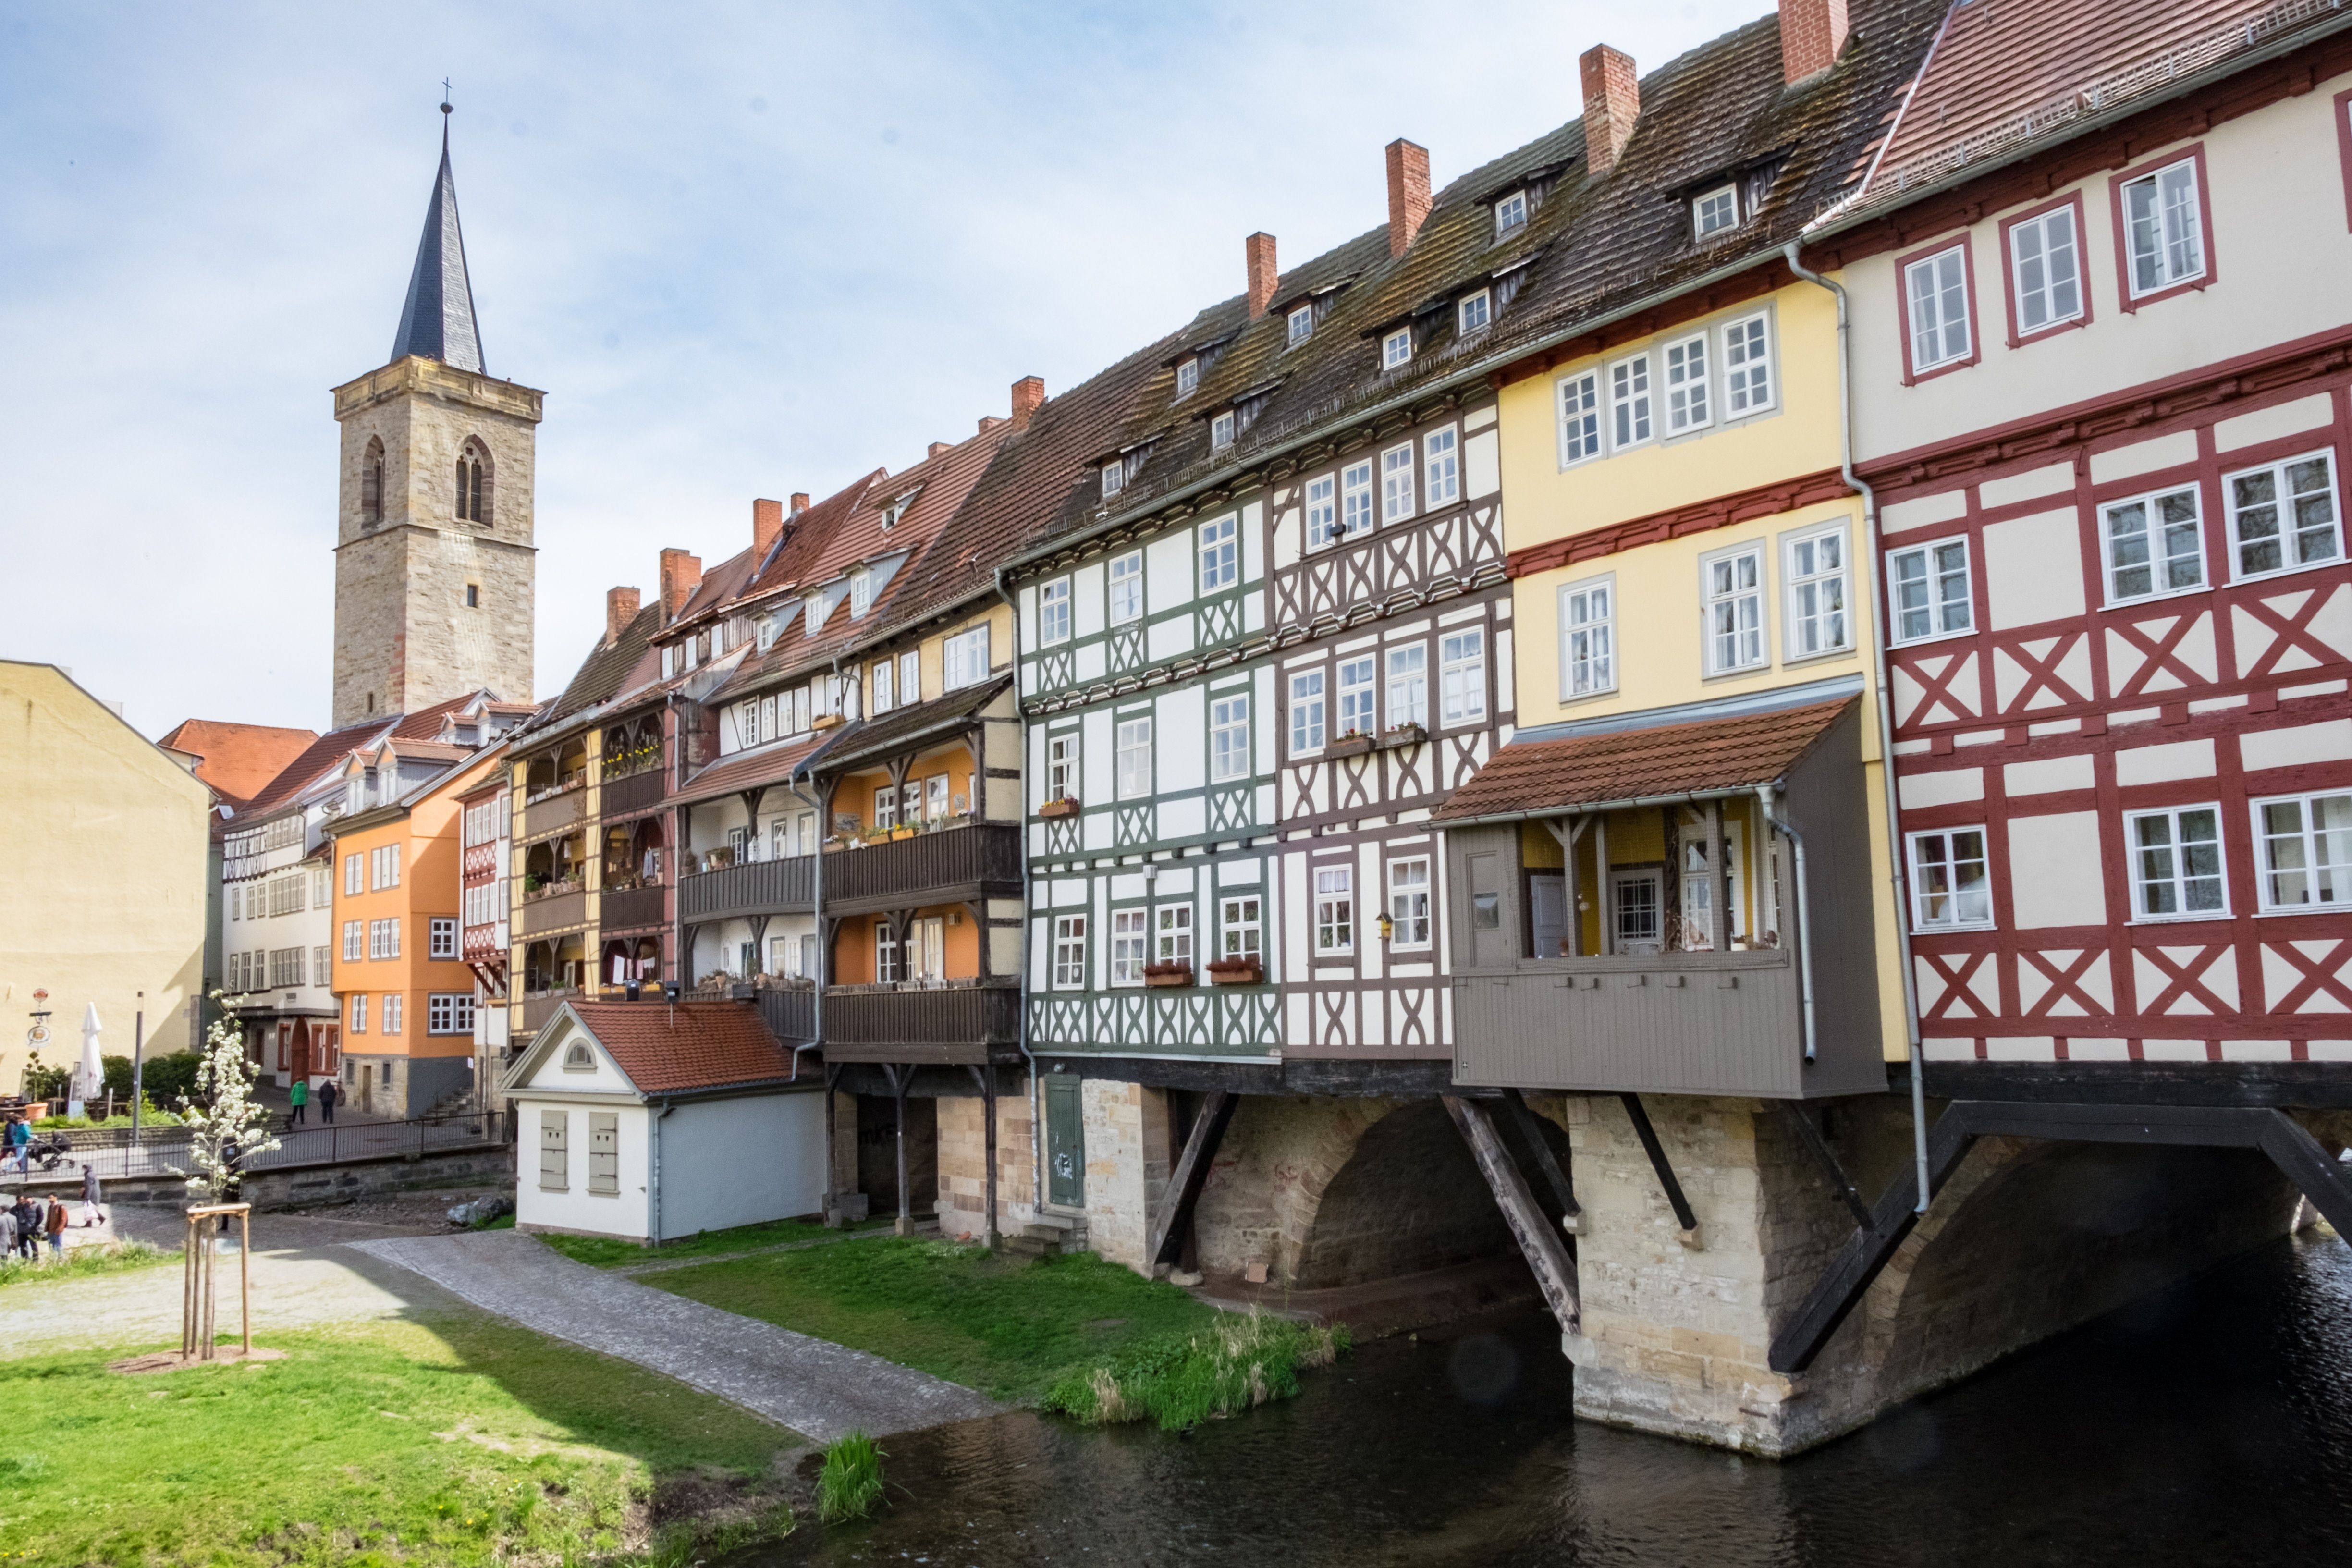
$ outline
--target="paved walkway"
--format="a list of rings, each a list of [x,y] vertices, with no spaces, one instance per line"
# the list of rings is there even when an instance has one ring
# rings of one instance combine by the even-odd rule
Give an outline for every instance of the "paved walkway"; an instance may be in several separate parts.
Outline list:
[[[1004,1408],[977,1392],[862,1352],[688,1300],[572,1261],[521,1232],[496,1231],[444,1237],[353,1242],[351,1248],[403,1267],[467,1301],[545,1334],[647,1367],[767,1416],[821,1443],[856,1430],[876,1437],[998,1413]]]

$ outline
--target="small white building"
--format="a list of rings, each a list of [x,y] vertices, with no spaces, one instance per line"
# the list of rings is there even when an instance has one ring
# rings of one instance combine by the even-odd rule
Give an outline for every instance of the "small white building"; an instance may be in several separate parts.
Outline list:
[[[664,1002],[656,997],[638,1002],[575,1000],[562,1006],[505,1074],[503,1089],[519,1116],[518,1228],[616,1237],[650,1243],[821,1211],[827,1167],[823,1069],[812,1062],[794,1079],[793,1060],[748,1002]]]

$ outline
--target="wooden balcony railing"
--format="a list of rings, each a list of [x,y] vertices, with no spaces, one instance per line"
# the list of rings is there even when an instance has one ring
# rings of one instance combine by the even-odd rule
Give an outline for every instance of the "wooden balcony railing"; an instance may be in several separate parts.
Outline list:
[[[641,811],[658,805],[665,796],[667,786],[666,770],[657,762],[654,766],[604,779],[600,795],[600,813],[606,817]]]
[[[815,993],[813,987],[758,989],[755,998],[761,1016],[770,1030],[787,1047],[805,1043],[814,1037]]]
[[[688,921],[720,919],[738,914],[808,911],[812,905],[814,857],[801,856],[747,863],[680,879],[680,917]]]
[[[576,889],[532,898],[528,896],[519,913],[520,934],[527,938],[546,932],[581,926],[586,922],[586,892]]]
[[[539,995],[526,996],[520,1004],[520,1020],[514,1026],[512,1037],[514,1045],[519,1046],[546,1023],[565,1002],[579,998],[583,994],[575,989],[552,991]]]
[[[585,788],[574,787],[525,806],[520,837],[536,839],[577,826],[583,820]]]
[[[981,1065],[1018,1047],[1019,995],[1017,982],[1009,979],[986,983],[951,982],[942,985],[895,987],[839,986],[827,988],[824,1011],[824,1051],[828,1062],[882,1062]]]
[[[667,889],[664,885],[656,884],[605,892],[602,896],[599,919],[600,929],[608,930],[660,924],[666,922],[667,912]]]
[[[872,843],[859,848],[831,851],[826,861],[824,896],[827,913],[934,901],[925,895],[940,894],[942,901],[967,896],[989,884],[1018,885],[1021,876],[1021,828],[1012,824],[980,823],[921,832],[908,838]]]

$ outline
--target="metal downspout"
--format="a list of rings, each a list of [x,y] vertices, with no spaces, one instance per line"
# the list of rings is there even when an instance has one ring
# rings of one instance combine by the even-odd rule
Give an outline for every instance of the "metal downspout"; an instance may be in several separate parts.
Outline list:
[[[664,1239],[663,1233],[660,1175],[661,1123],[674,1107],[666,1100],[650,1119],[649,1184],[651,1189],[648,1217],[651,1232],[650,1242],[657,1247]]]
[[[1889,637],[1885,596],[1880,560],[1878,507],[1874,489],[1859,476],[1853,466],[1849,300],[1841,284],[1801,265],[1799,242],[1791,239],[1782,250],[1791,274],[1832,292],[1836,303],[1837,321],[1841,474],[1845,481],[1864,500],[1865,561],[1872,599],[1876,721],[1879,734],[1890,891],[1893,898],[1910,1071],[1917,1199],[1915,1212],[1926,1214],[1931,1198],[1924,1083],[1924,1063],[1897,807],[1887,649]]]
[[[1045,1194],[1041,1089],[1037,1064],[1027,1037],[1031,955],[1027,949],[1032,903],[1032,870],[1028,844],[1027,801],[1027,742],[1024,724],[1020,749],[1022,817],[1020,848],[1023,949],[1019,977],[1016,1044],[1028,1070],[1033,1163],[1032,1214],[1042,1214]],[[995,592],[1013,612],[1013,695],[1017,712],[1020,701],[1017,672],[1020,629],[1018,604],[1005,585],[1005,569],[1002,564],[994,569]]]
[[[1760,816],[1767,825],[1787,835],[1793,847],[1800,958],[1800,973],[1805,1064],[1811,1065],[1817,1058],[1817,1043],[1813,952],[1810,923],[1809,879],[1804,837],[1796,826],[1777,812],[1771,784],[1759,784],[1756,791]]]
[[[812,919],[818,940],[818,973],[813,978],[812,1039],[806,1045],[795,1047],[793,1054],[793,1081],[797,1080],[802,1052],[822,1045],[825,984],[824,976],[830,945],[825,940],[822,911],[824,891],[824,808],[796,784],[786,783],[787,793],[805,805],[819,818],[812,879]],[[826,1113],[828,1129],[834,1113],[828,1100]],[[826,1180],[832,1179],[829,1167]]]

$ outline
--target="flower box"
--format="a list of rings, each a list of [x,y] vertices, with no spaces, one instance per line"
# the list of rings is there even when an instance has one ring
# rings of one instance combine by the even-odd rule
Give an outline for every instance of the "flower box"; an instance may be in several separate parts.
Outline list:
[[[917,830],[914,826],[900,825],[890,829],[889,836],[892,840],[900,840],[911,838]]]
[[[817,715],[812,721],[811,729],[815,731],[828,731],[843,726],[846,721],[845,716],[837,713],[825,713]]]
[[[1061,818],[1076,816],[1081,809],[1081,802],[1076,796],[1066,796],[1045,802],[1039,809],[1038,815],[1044,818]]]
[[[1352,734],[1333,740],[1327,745],[1326,753],[1328,757],[1337,758],[1368,753],[1374,747],[1374,737],[1367,734]]]
[[[1378,743],[1383,750],[1422,744],[1427,738],[1425,729],[1418,723],[1410,723],[1391,728],[1379,736]]]
[[[1208,966],[1208,977],[1212,984],[1254,984],[1262,983],[1264,975],[1262,962],[1256,959],[1230,959],[1212,962]]]
[[[1194,978],[1191,963],[1146,963],[1142,972],[1146,987],[1177,987],[1192,985]]]

